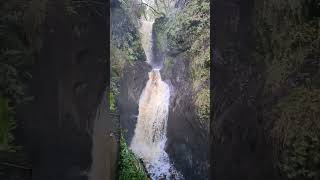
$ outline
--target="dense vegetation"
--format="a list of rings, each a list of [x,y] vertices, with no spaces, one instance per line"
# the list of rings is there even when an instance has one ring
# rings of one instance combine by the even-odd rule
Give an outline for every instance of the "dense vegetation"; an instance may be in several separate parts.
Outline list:
[[[320,175],[319,167],[320,165],[320,119],[319,72],[320,43],[319,30],[319,16],[320,4],[316,1],[303,0],[303,1],[296,0],[294,1],[272,1],[265,4],[258,4],[256,8],[257,12],[256,27],[256,40],[258,45],[253,59],[259,60],[253,63],[263,62],[266,69],[264,73],[266,77],[264,89],[264,95],[266,99],[275,99],[267,106],[272,106],[272,110],[265,110],[265,119],[269,122],[266,127],[270,131],[270,135],[274,142],[274,150],[278,160],[281,173],[285,176],[291,179],[319,179]]]
[[[120,80],[123,76],[124,70],[126,66],[133,66],[135,61],[145,61],[146,59],[141,43],[141,38],[138,29],[140,26],[139,18],[143,15],[144,11],[143,10],[144,6],[138,5],[135,1],[126,0],[122,1],[118,1],[118,6],[111,8],[111,30],[110,53],[111,79],[111,88],[109,100],[110,100],[110,112],[118,112],[118,106],[117,101],[119,94],[120,84],[119,86]],[[120,143],[119,175],[119,180],[125,180],[129,179],[138,180],[145,180],[149,179],[142,164],[128,147],[121,132]]]
[[[6,165],[2,164],[5,172],[2,172],[2,167],[0,167],[0,177],[7,178],[12,176],[6,173],[13,173],[16,177],[20,176],[19,170],[25,171],[27,165],[22,165],[27,163],[22,147],[17,142],[15,136],[16,121],[15,117],[17,106],[23,103],[28,103],[33,98],[26,96],[26,83],[31,77],[31,68],[37,58],[40,46],[39,34],[40,32],[40,26],[44,17],[44,8],[47,1],[29,1],[27,0],[23,1],[16,0],[12,1],[5,1],[1,2],[0,9],[1,18],[0,19],[0,104],[0,161]]]
[[[128,147],[123,136],[124,135],[121,135],[120,142],[120,150],[119,169],[119,180],[147,180],[149,179],[143,166],[142,167],[142,163],[136,157],[133,153]]]
[[[116,99],[119,94],[119,81],[123,74],[124,68],[125,66],[132,65],[136,61],[144,61],[146,57],[143,50],[140,39],[140,34],[138,30],[140,25],[138,19],[143,14],[142,7],[144,6],[134,4],[134,1],[120,1],[120,6],[112,9],[111,14],[111,31],[110,54],[111,78],[110,105],[111,111],[117,111]]]
[[[14,129],[15,120],[14,122],[14,113],[17,105],[26,101],[27,99],[25,95],[25,82],[31,77],[30,70],[35,58],[35,53],[36,49],[31,48],[31,41],[35,39],[35,37],[31,35],[31,31],[27,31],[28,27],[24,25],[28,20],[28,16],[32,16],[27,12],[28,2],[15,1],[9,2],[2,3],[0,24],[1,23],[0,29],[1,49],[0,55],[1,61],[0,60],[1,66],[0,67],[1,77],[0,81],[1,115],[3,118],[0,119],[2,125],[1,128],[1,140],[0,145],[2,150],[6,150],[10,149],[10,145],[14,139],[10,131]]]
[[[209,81],[210,77],[210,1],[195,0],[197,1],[187,1],[185,7],[178,11],[167,16],[163,16],[156,19],[154,26],[156,32],[157,46],[161,52],[166,53],[167,55],[164,68],[167,70],[171,69],[177,55],[183,56],[186,62],[189,66],[188,72],[190,72],[190,83],[191,81],[194,97],[194,102],[199,120],[203,128],[207,130],[209,123],[210,99]]]

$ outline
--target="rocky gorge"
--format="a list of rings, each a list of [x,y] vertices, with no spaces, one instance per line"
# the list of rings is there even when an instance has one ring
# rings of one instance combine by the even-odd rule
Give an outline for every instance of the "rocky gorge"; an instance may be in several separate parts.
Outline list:
[[[319,180],[319,138],[319,56],[319,28],[320,8],[318,0],[268,0],[216,0],[212,2],[204,0],[184,0],[164,1],[160,0],[149,9],[154,17],[152,32],[152,51],[155,61],[161,62],[160,77],[170,88],[170,99],[167,120],[166,144],[164,149],[175,169],[181,173],[185,179],[211,179],[228,180],[232,179]],[[153,67],[146,62],[147,58],[143,45],[139,19],[144,18],[147,6],[137,0],[86,1],[50,0],[1,1],[0,36],[1,51],[0,106],[0,179],[78,180],[89,179],[148,179],[147,169],[142,166],[143,162],[130,151],[130,144],[134,136],[139,116],[139,101]]]

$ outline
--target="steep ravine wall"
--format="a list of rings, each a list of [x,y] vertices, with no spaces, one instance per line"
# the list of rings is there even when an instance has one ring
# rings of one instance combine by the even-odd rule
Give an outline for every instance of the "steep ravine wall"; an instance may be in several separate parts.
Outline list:
[[[319,14],[315,13],[319,8],[314,1],[266,1],[262,0],[228,1],[218,0],[213,2],[214,12],[213,45],[214,49],[212,65],[213,81],[213,116],[211,120],[210,135],[210,179],[228,180],[233,179],[257,179],[262,180],[275,179],[319,179],[319,161],[315,160],[319,151],[319,111],[313,108],[319,106],[319,96],[314,94],[319,91],[318,79],[319,69]]]
[[[177,169],[183,173],[185,179],[207,179],[207,164],[208,166],[207,158],[208,156],[207,151],[208,147],[207,143],[208,132],[207,132],[201,128],[196,114],[192,96],[193,92],[191,88],[192,86],[188,74],[188,64],[184,57],[179,56],[174,57],[175,61],[170,70],[163,70],[163,78],[171,87],[171,95],[168,121],[167,136],[168,137],[166,150],[168,153],[170,158]]]
[[[210,174],[211,179],[229,180],[230,179],[278,179],[272,158],[271,146],[267,143],[262,124],[261,111],[257,106],[263,83],[263,79],[260,74],[261,70],[261,66],[251,66],[250,63],[251,58],[247,55],[252,53],[253,44],[252,25],[252,11],[254,1],[248,0],[239,2],[235,1],[228,2],[219,0],[212,3],[216,10],[212,13],[215,18],[214,35],[214,58],[212,65],[214,94],[213,98],[214,114],[211,120],[210,135],[210,161],[211,165]]]
[[[106,49],[108,41],[108,24],[106,24],[107,12],[108,7],[106,1],[99,1],[92,4],[90,0],[86,6],[74,6],[62,0],[53,1],[48,0],[47,15],[44,22],[44,31],[42,35],[42,46],[39,59],[33,69],[33,76],[28,89],[28,95],[35,97],[31,103],[20,107],[18,113],[18,122],[22,124],[24,145],[30,156],[32,167],[32,179],[37,180],[78,180],[88,179],[92,165],[96,169],[97,179],[115,176],[115,168],[109,166],[115,163],[116,151],[108,153],[102,149],[116,148],[117,144],[113,140],[110,133],[112,123],[107,114],[107,105],[102,100],[106,93],[109,70],[106,58]],[[100,147],[102,151],[95,151],[93,147],[97,147],[97,134],[104,140]],[[92,153],[105,161],[96,163],[96,157],[92,159]],[[76,13],[69,12],[71,6]],[[97,133],[97,124],[101,129]],[[97,13],[92,8],[101,13]],[[102,125],[101,121],[106,121]]]
[[[208,24],[209,14],[209,5],[207,1],[176,1],[175,8],[175,15],[164,17],[160,17],[155,20],[153,32],[154,34],[154,51],[157,59],[164,61],[161,73],[164,81],[170,85],[171,93],[169,111],[168,126],[166,151],[168,152],[170,159],[177,169],[184,175],[185,179],[207,179],[209,162],[208,161],[208,141],[209,134],[208,129],[209,125],[209,121],[208,117],[201,117],[197,110],[201,109],[203,113],[206,109],[203,107],[197,107],[198,96],[205,90],[209,90],[209,68],[204,62],[209,59],[205,53],[209,54],[209,28]],[[199,100],[209,108],[209,97],[203,97],[208,101]],[[208,17],[203,18],[193,23],[193,18],[201,16]],[[204,73],[200,76],[197,76],[200,72]]]
[[[124,75],[120,82],[120,93],[118,101],[119,107],[120,119],[121,127],[124,131],[124,133],[127,144],[130,144],[134,134],[134,131],[136,126],[139,106],[139,99],[145,85],[148,79],[148,72],[151,71],[151,67],[145,62],[137,62],[132,65],[126,66],[124,70]]]
[[[116,103],[115,101],[116,110],[120,115],[120,124],[123,131],[126,142],[129,145],[133,136],[138,112],[139,99],[143,89],[148,79],[148,73],[151,69],[151,67],[146,61],[146,56],[141,44],[141,36],[139,32],[139,24],[135,23],[139,21],[136,14],[131,14],[134,7],[129,6],[126,9],[124,4],[117,0],[112,0],[111,12],[111,37],[110,42],[114,48],[111,51],[111,83],[113,83],[112,91],[115,95]]]

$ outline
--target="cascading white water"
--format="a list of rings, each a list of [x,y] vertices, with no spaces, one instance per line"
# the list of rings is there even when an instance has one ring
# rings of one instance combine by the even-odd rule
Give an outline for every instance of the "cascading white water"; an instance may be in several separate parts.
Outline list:
[[[160,70],[154,68],[152,62],[153,58],[151,49],[152,45],[152,28],[153,22],[147,21],[142,21],[141,34],[142,32],[142,42],[147,58],[147,62],[153,67],[152,71],[148,73],[149,78],[139,100],[139,113],[134,135],[130,145],[130,147],[137,156],[142,159],[151,177],[156,180],[163,179],[183,179],[183,177],[174,167],[170,162],[168,155],[164,149],[167,138],[166,135],[169,108],[170,90],[168,85],[161,79]]]
[[[142,46],[145,52],[146,56],[147,63],[151,65],[152,67],[152,58],[153,60],[152,47],[153,42],[152,35],[153,21],[149,21],[143,20],[142,23],[142,25],[140,29],[140,33],[142,34]]]

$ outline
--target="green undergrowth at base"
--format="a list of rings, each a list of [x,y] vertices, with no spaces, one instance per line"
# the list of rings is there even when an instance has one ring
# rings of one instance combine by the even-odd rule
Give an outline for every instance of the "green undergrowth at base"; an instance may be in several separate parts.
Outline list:
[[[280,100],[275,110],[275,112],[279,118],[273,130],[273,135],[279,140],[281,147],[281,155],[279,163],[279,167],[282,173],[290,179],[318,179],[320,176],[319,168],[320,162],[320,124],[319,120],[320,112],[320,89],[296,88],[287,96]]]
[[[119,170],[119,180],[147,180],[149,179],[147,174],[143,166],[139,160],[128,147],[126,143],[122,133],[121,132],[120,143],[120,151]]]

